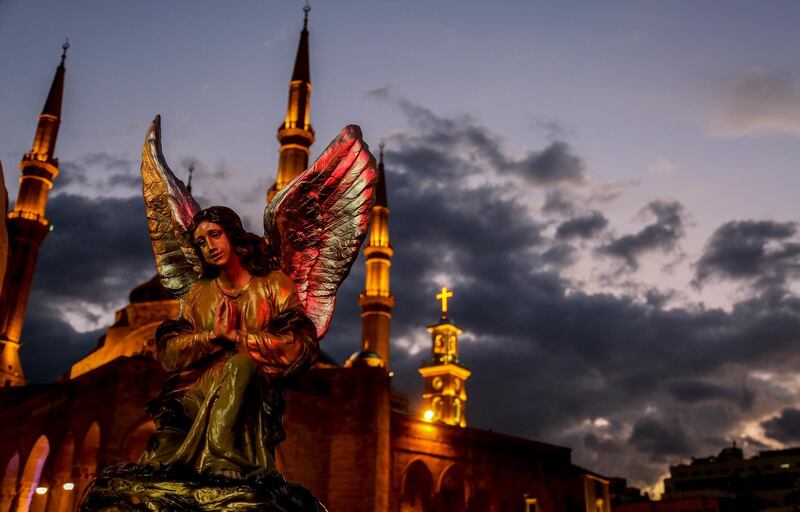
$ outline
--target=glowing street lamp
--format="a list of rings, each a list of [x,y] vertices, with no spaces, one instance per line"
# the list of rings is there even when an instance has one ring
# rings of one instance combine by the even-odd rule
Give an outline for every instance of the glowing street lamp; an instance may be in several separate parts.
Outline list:
[[[73,482],[67,482],[63,484],[62,487],[64,490],[69,491],[73,490],[75,485]]]
[[[432,421],[434,417],[434,413],[432,410],[428,409],[427,411],[426,409],[423,415],[424,420],[430,422]]]
[[[40,487],[36,487],[35,492],[38,495],[44,495],[48,492],[48,488],[44,486],[38,486]]]

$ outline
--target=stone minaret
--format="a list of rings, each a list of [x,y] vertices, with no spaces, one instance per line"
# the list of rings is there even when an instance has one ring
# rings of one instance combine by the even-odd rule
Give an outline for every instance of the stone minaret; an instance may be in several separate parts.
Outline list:
[[[9,255],[5,278],[0,296],[0,344],[2,351],[0,358],[0,385],[7,386],[25,385],[25,379],[18,354],[26,307],[31,287],[36,262],[42,242],[50,230],[50,224],[45,215],[48,194],[59,171],[54,152],[60,123],[64,81],[66,52],[70,44],[65,41],[60,63],[57,69],[43,110],[39,118],[32,149],[24,155],[20,165],[21,173],[20,184],[14,208],[7,215],[9,242]]]
[[[305,14],[293,72],[289,88],[289,95],[287,113],[284,121],[278,128],[277,138],[281,145],[279,150],[280,154],[276,181],[267,192],[267,201],[271,200],[277,192],[308,167],[310,148],[315,139],[313,129],[310,123],[310,97],[311,89],[309,59],[309,49],[307,25],[310,8],[307,4],[303,9]]]
[[[390,268],[393,251],[389,238],[388,219],[389,215],[383,153],[383,144],[381,144],[378,169],[379,179],[376,188],[376,201],[374,205],[369,238],[364,250],[366,258],[366,270],[365,289],[359,294],[359,304],[362,309],[362,350],[377,354],[381,359],[385,368],[389,368],[390,331],[391,315],[395,300],[390,288]]]
[[[442,315],[438,323],[427,328],[432,335],[432,356],[430,361],[424,363],[419,370],[424,380],[423,405],[423,417],[426,421],[439,422],[462,427],[466,426],[465,406],[467,399],[465,383],[471,374],[470,370],[461,365],[458,354],[458,335],[463,332],[451,322],[447,315],[448,306],[447,301],[454,295],[444,287],[436,297],[442,304]]]

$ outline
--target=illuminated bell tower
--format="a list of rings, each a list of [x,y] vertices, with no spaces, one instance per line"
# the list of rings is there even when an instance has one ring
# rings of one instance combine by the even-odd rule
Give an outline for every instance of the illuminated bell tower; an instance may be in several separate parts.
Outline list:
[[[59,128],[63,93],[66,54],[69,44],[65,41],[60,63],[57,69],[43,110],[39,118],[32,149],[24,155],[20,165],[22,175],[14,208],[7,215],[9,246],[9,257],[0,298],[0,344],[2,351],[0,358],[0,385],[9,386],[25,385],[25,379],[18,353],[28,297],[30,292],[36,262],[41,245],[50,229],[50,222],[44,217],[49,192],[58,173],[58,160],[53,156]]]
[[[309,49],[307,23],[310,6],[306,5],[303,9],[305,15],[293,72],[289,88],[289,95],[287,112],[284,122],[278,127],[277,138],[280,143],[279,154],[279,161],[276,181],[267,192],[267,200],[270,201],[278,191],[290,182],[307,168],[310,154],[310,147],[315,139],[314,132],[310,122],[310,95],[312,86],[310,80]]]
[[[427,328],[432,335],[432,358],[418,369],[424,380],[423,405],[423,417],[426,421],[439,422],[462,427],[466,426],[465,406],[467,399],[465,384],[472,372],[460,364],[458,353],[458,335],[463,332],[447,318],[448,300],[454,294],[444,286],[436,297],[441,301],[442,315],[438,323]]]
[[[366,270],[365,289],[359,294],[359,304],[362,309],[362,350],[378,354],[385,368],[389,368],[390,327],[392,310],[395,304],[395,299],[390,289],[390,268],[393,251],[389,238],[388,219],[389,215],[383,155],[383,144],[381,144],[378,169],[379,179],[376,188],[376,199],[373,210],[369,239],[364,249],[366,260]]]

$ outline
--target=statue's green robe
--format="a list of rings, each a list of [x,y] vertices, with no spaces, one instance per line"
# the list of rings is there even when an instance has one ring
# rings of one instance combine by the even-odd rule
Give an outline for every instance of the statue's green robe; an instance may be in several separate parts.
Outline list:
[[[247,286],[233,292],[224,290],[215,279],[202,280],[193,285],[182,300],[180,319],[163,323],[156,335],[159,361],[170,376],[160,396],[148,406],[156,422],[156,430],[139,462],[169,468],[180,467],[208,474],[218,474],[226,470],[238,471],[242,476],[255,476],[275,471],[274,448],[284,437],[281,420],[284,404],[281,382],[310,365],[317,358],[318,348],[315,328],[305,315],[291,278],[278,270],[264,276],[254,276]],[[217,310],[225,302],[239,313],[239,335],[236,343],[215,338],[213,331]]]

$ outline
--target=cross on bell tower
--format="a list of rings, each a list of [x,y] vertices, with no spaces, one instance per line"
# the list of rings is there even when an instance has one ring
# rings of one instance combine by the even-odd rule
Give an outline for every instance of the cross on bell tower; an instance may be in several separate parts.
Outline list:
[[[430,422],[439,422],[462,427],[466,427],[465,406],[467,399],[465,383],[471,374],[470,370],[461,365],[458,353],[458,335],[464,332],[447,317],[449,299],[453,298],[453,292],[442,286],[440,293],[435,298],[440,301],[441,317],[438,323],[427,328],[432,336],[432,346],[431,359],[423,363],[419,371],[424,381],[423,404],[423,418]]]

